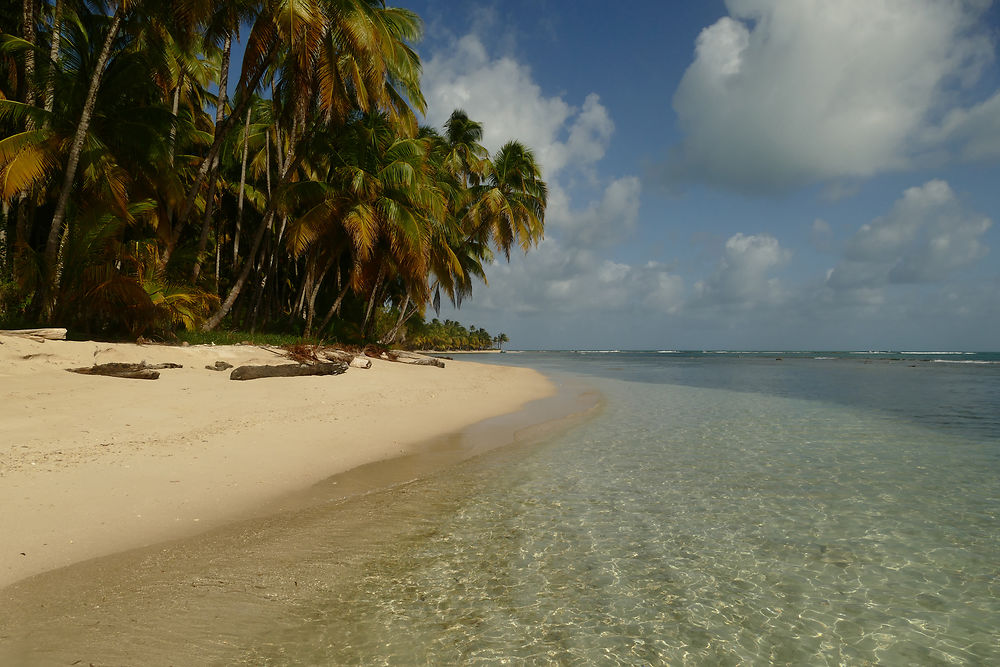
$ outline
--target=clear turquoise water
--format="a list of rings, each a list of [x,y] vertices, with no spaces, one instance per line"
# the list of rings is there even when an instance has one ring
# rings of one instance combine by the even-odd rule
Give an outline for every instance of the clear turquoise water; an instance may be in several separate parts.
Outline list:
[[[568,384],[585,383],[605,395],[605,407],[593,418],[541,443],[508,447],[431,477],[353,500],[318,506],[110,567],[111,583],[71,592],[68,600],[95,599],[86,609],[44,609],[52,621],[33,630],[32,643],[49,648],[31,655],[99,664],[803,664],[1000,664],[1000,363],[941,363],[909,357],[870,358],[773,355],[527,353],[485,356],[478,360],[535,367]],[[77,572],[52,581],[52,589],[73,586],[90,575]],[[121,585],[123,570],[136,582]],[[990,354],[963,361],[990,362]]]
[[[506,355],[495,362],[532,365],[552,373],[583,375],[605,395],[608,405],[599,417],[563,436],[528,451],[508,452],[463,468],[458,478],[425,481],[416,492],[422,496],[452,499],[419,515],[420,529],[364,561],[356,578],[334,588],[328,598],[311,601],[310,621],[265,638],[243,657],[249,662],[281,662],[293,654],[310,662],[386,664],[530,663],[623,664],[998,664],[1000,653],[1000,367],[794,359],[664,359],[651,354],[575,355],[563,353]]]

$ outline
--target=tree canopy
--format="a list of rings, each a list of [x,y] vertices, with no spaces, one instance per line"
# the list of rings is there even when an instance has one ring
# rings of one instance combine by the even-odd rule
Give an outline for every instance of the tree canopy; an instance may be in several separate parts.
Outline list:
[[[513,140],[491,155],[481,144],[483,126],[457,109],[441,130],[417,125],[425,110],[416,45],[423,26],[415,13],[374,0],[227,0],[222,2],[25,0],[0,12],[0,321],[67,326],[96,335],[167,336],[179,327],[293,331],[308,336],[393,342],[406,336],[408,323],[421,326],[428,305],[438,310],[443,297],[460,306],[498,251],[509,259],[512,247],[527,251],[542,239],[547,190],[531,148]],[[233,63],[235,41],[244,46],[241,62]]]

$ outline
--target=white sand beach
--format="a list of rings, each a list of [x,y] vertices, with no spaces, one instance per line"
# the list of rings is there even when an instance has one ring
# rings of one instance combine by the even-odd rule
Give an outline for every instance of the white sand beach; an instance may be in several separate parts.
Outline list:
[[[0,561],[0,588],[29,576],[91,558],[193,534],[245,516],[272,500],[361,465],[411,453],[430,439],[515,410],[529,402],[553,394],[554,385],[533,370],[450,361],[444,369],[373,360],[372,369],[350,369],[344,375],[231,381],[228,373],[205,369],[219,360],[238,365],[291,363],[268,349],[252,346],[171,346],[35,340],[0,335]],[[173,362],[184,367],[162,370],[158,380],[138,380],[75,374],[66,370],[102,362]]]

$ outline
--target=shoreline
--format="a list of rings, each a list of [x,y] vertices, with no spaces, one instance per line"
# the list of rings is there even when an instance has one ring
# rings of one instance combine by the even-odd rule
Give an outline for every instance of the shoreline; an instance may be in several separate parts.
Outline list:
[[[250,346],[148,346],[1,337],[0,342],[0,421],[5,427],[0,446],[0,532],[6,536],[0,552],[0,590],[35,575],[91,559],[195,535],[261,513],[335,475],[389,459],[408,460],[428,451],[429,444],[495,417],[517,412],[530,402],[555,395],[554,383],[534,370],[467,362],[449,362],[444,369],[372,360],[372,369],[350,369],[344,376],[260,379],[238,383],[204,367],[220,360],[236,365],[290,363],[266,349]],[[164,370],[156,381],[78,375],[64,369],[114,361],[182,364],[182,368]],[[465,456],[476,456],[478,445],[461,445]]]

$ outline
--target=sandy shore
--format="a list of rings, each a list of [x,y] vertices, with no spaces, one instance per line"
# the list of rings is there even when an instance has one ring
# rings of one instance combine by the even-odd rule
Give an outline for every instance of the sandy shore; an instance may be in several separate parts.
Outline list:
[[[250,346],[206,346],[176,347],[56,341],[41,342],[0,335],[0,551],[0,588],[32,575],[80,561],[199,532],[250,513],[270,501],[354,467],[411,453],[430,439],[517,409],[529,401],[553,394],[554,385],[534,370],[449,361],[445,369],[411,366],[375,360],[371,369],[351,369],[342,376],[262,379],[242,382],[230,381],[229,374],[205,369],[219,359],[235,365],[289,363],[268,350]],[[115,361],[182,364],[183,368],[163,370],[158,380],[132,380],[68,373],[65,369]]]

